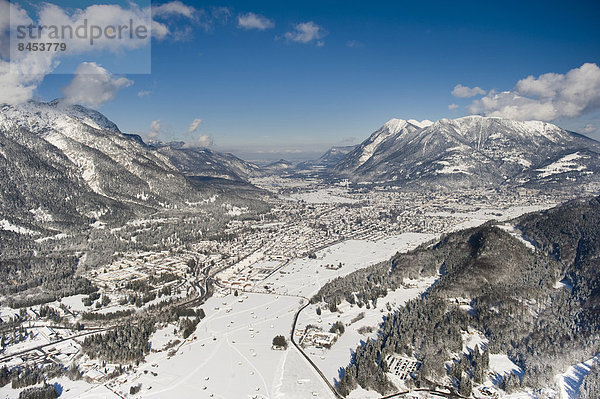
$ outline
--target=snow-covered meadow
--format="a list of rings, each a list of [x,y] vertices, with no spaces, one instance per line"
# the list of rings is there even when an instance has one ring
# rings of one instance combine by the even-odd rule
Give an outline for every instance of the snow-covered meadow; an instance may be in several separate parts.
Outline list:
[[[277,335],[289,336],[294,314],[300,305],[300,298],[252,293],[246,293],[239,296],[212,297],[202,307],[208,316],[200,322],[195,333],[182,343],[172,348],[149,354],[145,363],[136,369],[135,373],[120,377],[112,389],[120,394],[128,393],[131,386],[142,384],[139,397],[150,398],[176,397],[181,398],[264,398],[284,398],[331,397],[329,389],[293,346],[284,351],[271,349],[273,337]],[[168,326],[155,333],[151,340],[153,348],[160,350],[177,338],[173,333],[173,327]],[[86,398],[97,398],[107,394],[104,388],[99,387],[79,397]]]
[[[261,285],[268,285],[276,292],[282,294],[303,296],[309,298],[316,293],[324,285],[333,278],[346,275],[361,268],[389,259],[397,252],[403,252],[415,248],[420,244],[436,237],[430,234],[410,233],[405,233],[400,235],[394,236],[375,241],[365,240],[349,240],[339,243],[316,252],[317,259],[304,258],[295,260],[262,282]],[[326,265],[338,265],[342,263],[342,267],[336,270],[325,268]]]

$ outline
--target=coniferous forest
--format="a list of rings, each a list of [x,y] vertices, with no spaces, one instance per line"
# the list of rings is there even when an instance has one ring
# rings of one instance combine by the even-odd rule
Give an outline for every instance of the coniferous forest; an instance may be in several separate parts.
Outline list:
[[[422,297],[411,301],[385,317],[377,339],[370,340],[357,348],[338,385],[339,392],[345,395],[358,386],[385,394],[395,389],[386,376],[386,355],[395,353],[416,357],[423,365],[415,383],[424,387],[448,377],[457,393],[469,393],[473,382],[481,382],[486,371],[489,354],[505,354],[524,371],[522,376],[508,375],[500,384],[505,391],[510,392],[522,386],[537,388],[553,386],[554,375],[565,371],[568,366],[589,359],[600,351],[600,286],[598,262],[600,251],[600,203],[598,198],[570,202],[558,208],[522,217],[515,222],[526,238],[536,245],[535,252],[521,241],[491,223],[475,228],[446,235],[433,245],[424,245],[407,254],[398,254],[390,260],[335,280],[322,288],[312,301],[316,303],[323,301],[334,307],[345,300],[361,306],[384,296],[388,290],[400,287],[405,279],[439,274],[439,279]],[[471,328],[481,331],[489,341],[484,353],[473,353],[469,356],[456,356],[462,349],[461,332]],[[597,379],[593,372],[586,380],[587,390],[593,393]],[[457,297],[468,301],[471,310],[466,311],[459,307]],[[449,370],[445,365],[446,361],[453,362]]]

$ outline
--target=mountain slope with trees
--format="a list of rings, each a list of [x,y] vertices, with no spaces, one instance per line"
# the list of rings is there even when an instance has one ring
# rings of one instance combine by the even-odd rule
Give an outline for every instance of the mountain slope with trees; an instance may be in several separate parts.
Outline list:
[[[420,298],[413,300],[384,319],[378,337],[357,348],[338,385],[339,392],[345,395],[358,386],[384,393],[392,392],[395,388],[387,378],[385,356],[394,353],[413,356],[424,363],[416,384],[449,383],[457,393],[469,385],[481,382],[487,365],[471,356],[458,355],[462,349],[461,331],[478,330],[490,341],[485,350],[489,353],[505,354],[524,371],[522,379],[513,374],[499,381],[500,388],[510,392],[523,386],[538,388],[555,387],[554,375],[563,372],[568,366],[590,358],[600,351],[600,319],[598,315],[598,244],[600,205],[598,198],[572,202],[545,212],[528,215],[516,221],[528,238],[535,240],[538,246],[534,252],[518,239],[491,223],[475,228],[449,234],[433,245],[424,245],[406,254],[398,254],[390,260],[330,282],[313,298],[313,302],[325,302],[334,307],[344,301],[363,303],[383,297],[388,290],[400,287],[404,278],[439,275],[437,282]],[[456,297],[470,304],[470,312],[460,307]],[[449,370],[444,367],[446,360],[453,363]]]
[[[74,276],[78,270],[110,262],[116,252],[165,248],[167,243],[198,240],[201,235],[218,235],[232,218],[227,207],[235,206],[246,211],[238,218],[251,217],[268,209],[261,199],[265,194],[246,182],[212,182],[185,176],[168,157],[142,141],[139,136],[122,133],[116,125],[99,112],[58,101],[47,103],[31,101],[20,105],[0,105],[0,277],[0,295],[21,293],[34,288],[38,300],[53,300],[64,295],[90,292],[89,282]],[[135,219],[154,227],[144,229],[136,227]],[[174,222],[177,218],[185,219],[185,223]]]

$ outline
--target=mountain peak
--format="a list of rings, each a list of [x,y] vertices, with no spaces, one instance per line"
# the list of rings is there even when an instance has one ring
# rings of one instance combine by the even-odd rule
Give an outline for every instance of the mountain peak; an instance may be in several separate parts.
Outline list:
[[[77,104],[72,104],[60,99],[56,99],[49,102],[44,102],[32,100],[18,105],[2,105],[0,119],[0,124],[6,127],[12,125],[12,126],[25,127],[34,131],[42,131],[54,127],[58,124],[65,124],[66,118],[70,118],[99,130],[110,130],[116,132],[121,133],[117,125],[99,112]]]
[[[421,121],[418,121],[414,119],[409,119],[408,122],[409,123],[417,127],[421,128],[425,128],[431,126],[434,122],[431,121],[426,119]]]
[[[415,119],[410,119],[406,120],[397,118],[393,118],[384,124],[379,130],[386,130],[392,133],[397,133],[409,125],[419,128],[425,128],[432,125],[434,122],[427,120],[419,121]]]
[[[387,130],[391,133],[396,133],[400,131],[401,129],[405,127],[408,122],[406,120],[394,118],[384,124],[380,130]]]
[[[538,121],[518,121],[494,117],[472,115],[454,119],[441,119],[434,123],[427,121],[392,119],[336,164],[332,170],[340,176],[363,182],[373,181],[430,186],[462,187],[467,186],[492,186],[505,183],[531,186],[567,184],[565,182],[583,182],[600,177],[600,143],[586,137],[573,134],[550,123]],[[593,155],[568,158],[564,157],[584,149]]]

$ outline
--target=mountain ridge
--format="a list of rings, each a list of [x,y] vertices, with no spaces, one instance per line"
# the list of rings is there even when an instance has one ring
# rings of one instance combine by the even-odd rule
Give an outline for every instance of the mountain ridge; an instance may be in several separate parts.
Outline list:
[[[550,123],[538,121],[517,121],[493,117],[475,116],[452,119],[442,119],[433,123],[417,124],[401,119],[391,119],[330,169],[332,176],[351,179],[356,182],[379,182],[438,187],[466,187],[508,184],[538,186],[558,177],[561,182],[567,178],[584,179],[600,172],[600,143],[583,135],[568,131]],[[539,169],[559,161],[563,156],[587,150],[589,158],[577,157],[571,161],[573,168],[550,174],[537,173]]]
[[[0,198],[4,206],[0,210],[0,219],[17,226],[31,225],[43,230],[47,225],[57,229],[63,223],[86,226],[97,221],[126,220],[136,215],[148,214],[158,210],[186,207],[188,203],[202,203],[213,189],[211,185],[200,180],[189,180],[187,175],[224,178],[241,182],[246,176],[242,173],[247,164],[232,155],[222,155],[209,150],[185,149],[193,156],[205,155],[206,160],[217,162],[223,171],[204,173],[188,172],[175,156],[145,143],[140,136],[121,132],[117,125],[99,112],[58,100],[47,103],[32,101],[17,106],[0,104]],[[234,186],[229,185],[227,190],[234,190]]]
[[[250,162],[245,161],[230,153],[223,153],[214,151],[208,148],[196,147],[187,147],[184,142],[172,142],[166,143],[158,141],[152,141],[147,144],[157,152],[167,157],[176,168],[182,173],[187,176],[220,178],[235,181],[247,181],[260,167]]]

